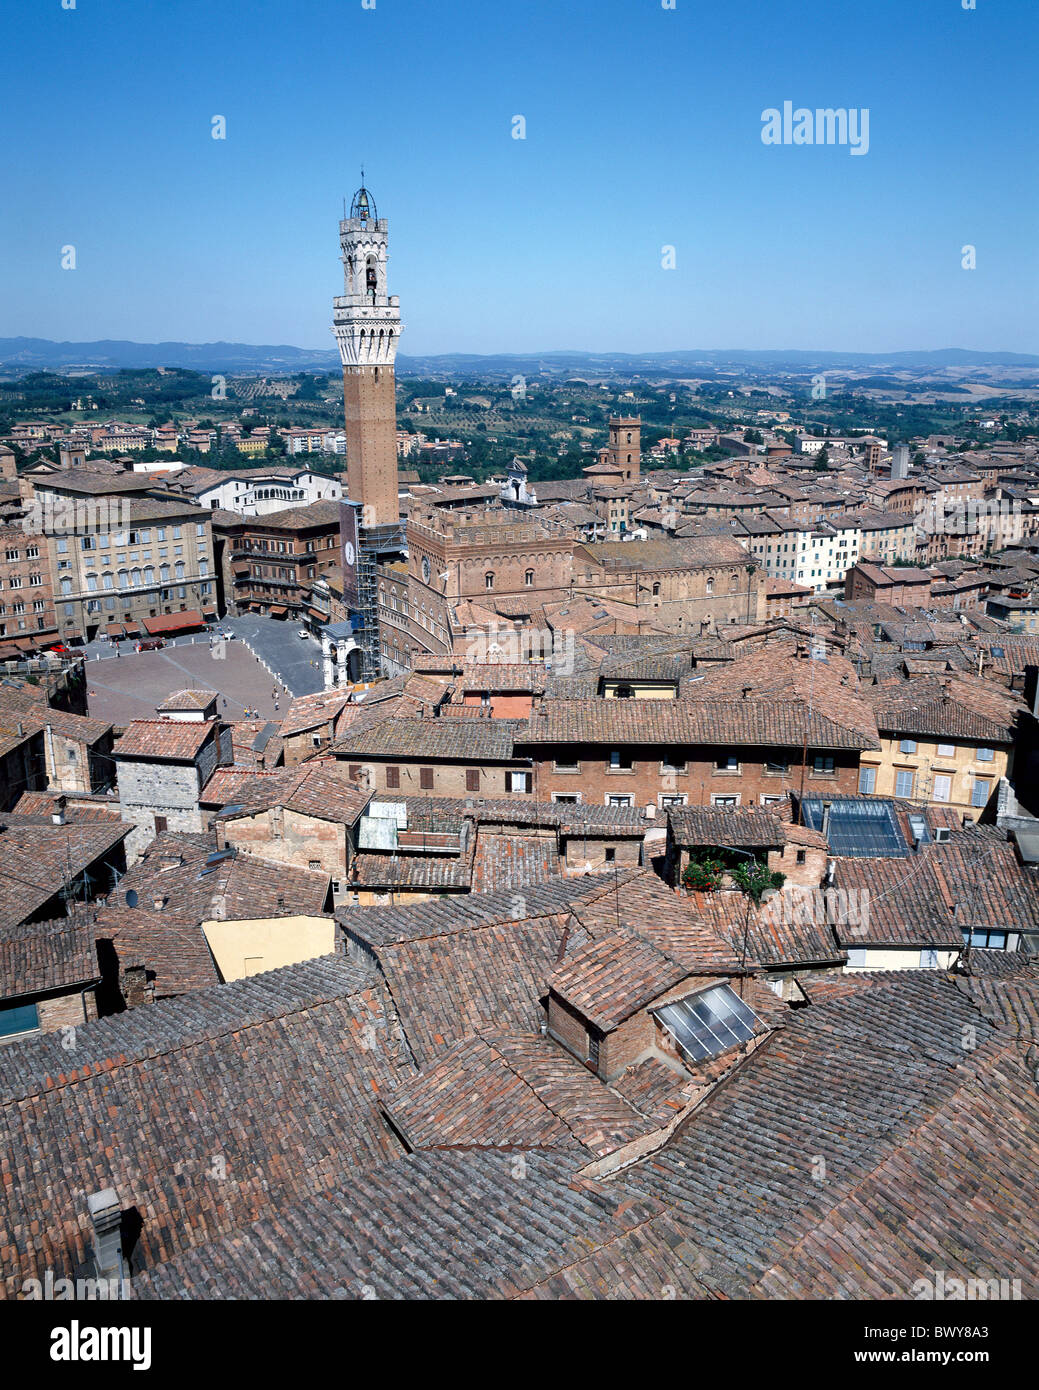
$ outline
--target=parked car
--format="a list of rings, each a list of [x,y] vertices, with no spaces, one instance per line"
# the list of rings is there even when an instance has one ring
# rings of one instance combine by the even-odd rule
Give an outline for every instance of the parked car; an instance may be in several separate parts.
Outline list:
[[[307,639],[310,635],[309,631],[305,628],[302,627],[298,629],[298,636],[303,639]]]
[[[48,650],[52,652],[64,655],[70,655],[72,654],[69,647],[62,643],[58,643],[50,647]]]
[[[137,651],[149,651],[162,649],[166,644],[163,638],[153,638],[144,640],[138,643]]]

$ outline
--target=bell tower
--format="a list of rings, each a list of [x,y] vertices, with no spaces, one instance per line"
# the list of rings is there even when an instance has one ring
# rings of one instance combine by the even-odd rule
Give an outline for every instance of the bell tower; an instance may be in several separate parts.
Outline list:
[[[344,403],[348,493],[351,499],[362,505],[361,524],[365,528],[399,525],[394,366],[401,327],[398,297],[387,295],[387,220],[378,218],[373,198],[364,186],[363,182],[352,201],[348,215],[340,223],[341,256],[344,269],[344,295],[334,298],[334,331],[343,364]]]
[[[640,437],[641,419],[635,416],[610,417],[609,431],[608,461],[622,471],[624,482],[638,482],[640,477]]]

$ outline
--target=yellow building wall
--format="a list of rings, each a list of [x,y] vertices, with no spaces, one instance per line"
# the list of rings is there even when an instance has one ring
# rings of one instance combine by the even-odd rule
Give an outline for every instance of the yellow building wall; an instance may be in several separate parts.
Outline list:
[[[998,780],[1009,775],[1011,768],[1008,750],[993,748],[994,758],[987,762],[978,760],[975,746],[955,745],[954,757],[938,757],[938,743],[918,740],[916,753],[904,753],[899,749],[900,740],[882,737],[880,751],[863,753],[861,767],[876,767],[876,780],[873,794],[880,797],[896,797],[896,772],[910,770],[914,772],[913,800],[954,807],[977,819],[982,808],[973,806],[971,799],[975,777],[990,782],[990,796],[994,793]],[[950,797],[945,801],[937,801],[933,795],[935,774],[951,777]]]
[[[335,948],[335,923],[332,917],[291,916],[265,919],[217,920],[202,922],[202,930],[224,981],[232,981],[333,953]]]

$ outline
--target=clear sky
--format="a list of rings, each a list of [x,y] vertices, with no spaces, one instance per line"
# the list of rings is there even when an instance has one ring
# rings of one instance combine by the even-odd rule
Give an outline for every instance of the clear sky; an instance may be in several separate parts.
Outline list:
[[[331,348],[331,297],[342,290],[336,223],[365,163],[367,183],[390,226],[390,291],[401,297],[405,353],[787,347],[866,351],[951,347],[1033,352],[1039,349],[1038,0],[896,0],[676,0],[672,11],[656,0],[374,0],[164,0],[0,0],[0,49],[3,53],[3,209],[0,215],[0,337],[269,342]],[[869,147],[763,144],[761,112],[788,100],[796,107],[869,108]],[[61,269],[61,247],[76,247],[76,270]],[[963,245],[976,246],[976,270],[961,268]],[[212,139],[212,116],[226,118],[227,139]],[[512,139],[514,115],[526,117],[526,140]],[[661,268],[663,247],[674,247],[674,269]]]

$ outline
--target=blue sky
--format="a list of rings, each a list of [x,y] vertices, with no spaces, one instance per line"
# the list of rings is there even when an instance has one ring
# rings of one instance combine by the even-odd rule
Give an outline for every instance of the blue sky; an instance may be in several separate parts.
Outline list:
[[[77,0],[73,11],[56,0],[0,0],[0,44],[4,52],[4,209],[0,221],[0,333],[61,339],[228,340],[331,347],[331,297],[342,290],[336,224],[363,162],[381,214],[390,218],[390,291],[401,296],[405,353],[787,347],[871,351],[952,346],[1034,352],[1039,348],[1039,124],[1034,73],[1039,37],[1037,0],[907,0],[676,0],[674,11],[650,0],[377,0],[373,11],[356,0]],[[859,158],[842,146],[764,146],[760,113],[789,99],[797,106],[870,109],[870,149]],[[61,270],[61,246],[76,246],[76,270]],[[212,116],[226,117],[227,140],[211,139]],[[977,270],[961,268],[963,245],[976,246]],[[513,116],[526,117],[527,139],[511,138]],[[675,269],[662,269],[662,247],[674,246]]]

